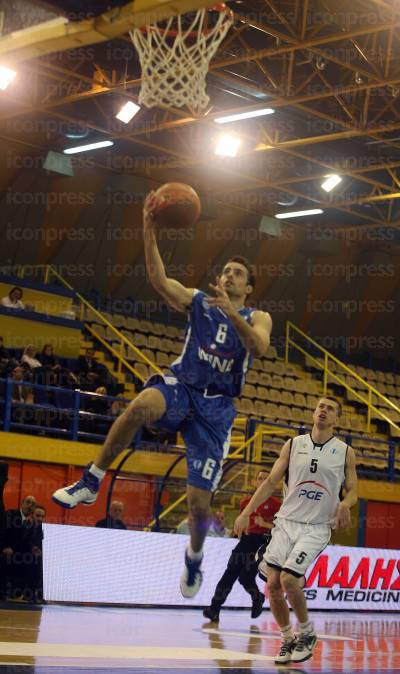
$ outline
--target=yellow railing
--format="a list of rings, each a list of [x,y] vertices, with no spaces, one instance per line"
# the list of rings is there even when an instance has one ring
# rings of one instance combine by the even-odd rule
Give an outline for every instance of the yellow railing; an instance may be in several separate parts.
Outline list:
[[[142,374],[138,371],[119,353],[102,337],[89,325],[86,325],[86,328],[90,334],[106,348],[110,351],[112,355],[118,359],[119,364],[123,365],[127,369],[133,374],[141,381],[144,383],[145,379]]]
[[[321,346],[304,332],[291,322],[287,320],[286,327],[285,354],[285,364],[287,365],[289,361],[289,348],[291,346],[308,358],[319,368],[323,371],[323,386],[322,395],[327,393],[329,376],[350,392],[360,401],[367,406],[367,431],[370,432],[371,420],[371,413],[373,412],[386,422],[393,428],[400,432],[400,426],[372,403],[372,396],[376,396],[377,400],[388,406],[400,415],[400,408],[366,381],[354,370],[346,365]],[[344,373],[349,375],[359,381],[367,391],[367,396],[357,391],[347,383],[345,379],[328,367],[331,363],[335,363]],[[293,333],[300,335],[309,344],[318,349],[323,357],[323,362],[308,352],[296,342]]]
[[[120,343],[121,352],[123,343],[135,352],[134,353],[156,373],[161,373],[161,370],[149,359],[124,335],[99,311],[93,307],[90,302],[77,292],[73,288],[53,267],[49,266],[49,274],[47,278],[47,283],[52,275],[70,290],[74,292],[75,298],[79,300],[81,313],[81,317],[83,318],[83,306],[87,309],[99,319],[100,319],[103,324],[113,332]],[[117,358],[122,359],[122,355],[113,349],[114,352]],[[105,339],[103,342],[110,351],[112,348]]]
[[[283,435],[287,437],[292,434],[295,435],[296,429],[273,427],[266,424],[257,424],[257,431],[253,437],[254,443],[254,452],[253,457],[255,462],[261,462],[263,459],[263,444],[265,436],[276,435]]]
[[[132,372],[143,382],[145,378],[133,367],[129,365],[127,360],[123,357],[123,346],[125,345],[134,352],[138,359],[149,366],[154,373],[161,373],[161,370],[149,359],[99,311],[87,300],[71,286],[71,284],[59,274],[55,268],[50,265],[36,265],[28,267],[30,271],[34,270],[43,271],[44,283],[50,283],[52,277],[56,278],[64,287],[74,293],[74,297],[79,303],[79,319],[84,323],[84,310],[85,308],[98,319],[100,320],[103,325],[111,330],[119,343],[119,350],[114,349],[106,339],[100,337],[90,326],[86,324],[86,326],[93,335],[94,333],[96,337],[114,357],[118,359],[118,371],[121,371],[122,364]],[[24,278],[25,270],[25,266],[21,266],[18,270],[17,274],[20,279]]]

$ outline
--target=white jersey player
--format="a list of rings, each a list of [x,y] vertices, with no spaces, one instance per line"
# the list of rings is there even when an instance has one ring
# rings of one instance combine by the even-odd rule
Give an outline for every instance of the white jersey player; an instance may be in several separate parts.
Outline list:
[[[350,509],[357,501],[357,481],[354,450],[333,435],[333,430],[341,413],[340,402],[328,396],[320,400],[313,414],[313,427],[310,434],[298,436],[286,442],[268,477],[259,487],[246,507],[236,520],[234,528],[236,534],[240,536],[247,528],[250,514],[276,490],[282,477],[284,482],[284,497],[282,505],[277,514],[271,540],[260,566],[263,575],[267,575],[271,610],[281,630],[282,640],[280,652],[275,660],[276,664],[285,664],[289,662],[302,662],[311,657],[316,643],[316,637],[313,626],[309,620],[305,597],[302,590],[306,569],[329,543],[332,528],[348,527],[350,523]],[[285,599],[285,594],[298,620],[300,629],[299,637],[295,637],[289,619],[289,607]],[[346,496],[342,498],[342,486],[346,491]]]

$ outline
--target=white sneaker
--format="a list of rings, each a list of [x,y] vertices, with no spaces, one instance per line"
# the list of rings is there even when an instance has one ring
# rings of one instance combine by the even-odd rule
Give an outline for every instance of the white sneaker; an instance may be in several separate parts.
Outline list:
[[[315,646],[317,641],[317,637],[314,631],[306,634],[300,634],[297,638],[297,643],[294,650],[292,654],[291,661],[297,663],[302,662],[312,657]]]
[[[66,487],[58,489],[52,496],[52,500],[62,507],[72,509],[81,503],[85,505],[91,505],[96,501],[100,485],[100,481],[86,468],[80,480]]]
[[[275,660],[275,664],[286,664],[292,662],[292,653],[296,647],[297,641],[296,636],[292,639],[283,639],[281,644],[280,653],[276,656]]]
[[[201,566],[202,559],[198,561],[191,560],[186,551],[185,556],[185,567],[182,575],[180,581],[181,594],[186,598],[192,598],[197,594],[202,584],[203,576],[200,566]]]

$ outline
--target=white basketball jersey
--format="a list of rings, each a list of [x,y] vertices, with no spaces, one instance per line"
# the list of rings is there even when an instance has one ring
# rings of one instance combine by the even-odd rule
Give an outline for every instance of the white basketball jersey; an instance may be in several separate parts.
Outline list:
[[[293,438],[291,442],[289,465],[285,476],[283,490],[284,500],[276,517],[307,524],[327,524],[331,526],[334,524],[336,508],[339,501],[339,496],[345,477],[345,467],[347,448],[346,444],[334,436],[322,444],[314,443],[309,433]]]

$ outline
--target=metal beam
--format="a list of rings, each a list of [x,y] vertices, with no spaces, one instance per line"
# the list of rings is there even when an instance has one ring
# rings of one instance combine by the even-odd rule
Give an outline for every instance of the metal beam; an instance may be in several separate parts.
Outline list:
[[[281,55],[296,50],[310,48],[316,46],[316,47],[327,44],[331,44],[335,42],[344,42],[353,38],[378,32],[382,32],[391,29],[395,29],[400,27],[400,21],[396,21],[383,24],[364,26],[355,29],[348,32],[344,32],[311,38],[281,47],[273,47],[260,50],[255,50],[250,57],[253,60],[257,58],[260,59],[275,55]],[[219,68],[247,61],[250,58],[246,55],[228,59],[223,59],[213,62],[212,68]],[[268,32],[268,26],[264,26],[266,32]],[[286,36],[286,42],[290,38]]]
[[[209,6],[209,0],[134,0],[121,7],[117,7],[96,17],[77,22],[71,22],[62,17],[21,30],[10,33],[0,38],[0,54],[2,58],[2,63],[16,64],[24,60],[38,57],[43,55],[107,41],[127,33],[133,28],[142,26],[180,14]]]

